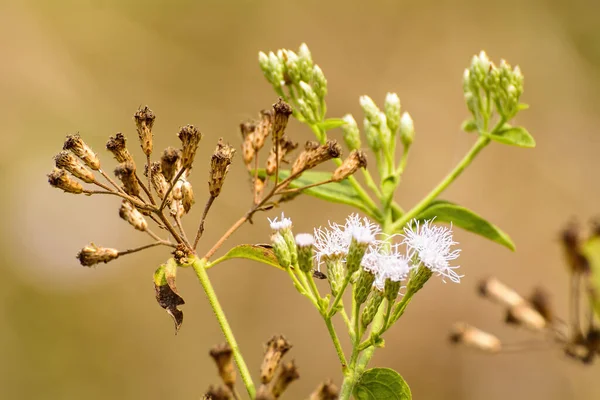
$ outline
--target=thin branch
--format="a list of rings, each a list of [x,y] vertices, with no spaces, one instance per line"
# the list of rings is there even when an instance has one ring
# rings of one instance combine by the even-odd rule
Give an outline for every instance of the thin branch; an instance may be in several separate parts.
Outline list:
[[[310,188],[334,182],[332,178],[328,180],[311,184],[301,187],[284,190],[278,191],[276,193],[277,195],[281,195],[297,193]]]
[[[97,194],[105,194],[117,196],[129,201],[136,207],[140,209],[151,211],[155,211],[155,208],[150,206],[145,203],[141,203],[136,199],[126,194],[124,194],[110,190],[105,191],[95,190],[83,190],[83,193],[90,195]]]
[[[254,175],[253,186],[254,184],[253,191],[253,203],[256,204],[259,202],[259,192],[258,194],[256,183],[258,179],[258,167],[259,161],[258,159],[259,155],[258,151],[255,151],[254,164]]]
[[[176,245],[166,240],[161,239],[159,236],[149,229],[145,229],[147,230],[145,231],[147,234],[158,242],[162,242],[165,245],[176,248]]]
[[[151,191],[152,187],[151,181],[152,173],[150,155],[147,155],[147,170],[148,184],[148,188],[146,189],[141,181],[140,182],[140,186],[142,186],[152,204],[156,204]]]
[[[195,250],[202,235],[204,231],[204,226],[205,220],[210,209],[215,199],[215,197],[214,196],[210,196],[205,206],[198,229],[193,245],[193,249]]]
[[[167,242],[161,240],[153,243],[142,246],[137,248],[129,249],[123,251],[119,251],[119,256],[121,256],[133,253],[144,250],[148,248],[149,248],[161,245],[168,245]]]
[[[166,228],[179,244],[180,243],[184,244],[183,240],[173,227],[165,216],[162,211],[159,211],[155,210],[156,213]]]
[[[112,185],[119,191],[123,193],[125,193],[121,187],[111,178],[110,177],[106,172],[101,169],[99,169],[100,174]]]
[[[176,225],[179,230],[180,233],[185,245],[191,250],[193,250],[188,239],[184,229],[183,228],[180,217],[176,214],[172,215]]]

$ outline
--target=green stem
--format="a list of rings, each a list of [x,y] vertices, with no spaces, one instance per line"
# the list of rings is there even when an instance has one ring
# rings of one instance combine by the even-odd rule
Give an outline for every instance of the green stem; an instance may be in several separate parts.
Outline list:
[[[428,206],[455,180],[474,159],[481,150],[490,143],[490,139],[486,136],[480,135],[476,142],[470,150],[450,173],[424,198],[416,205],[399,219],[392,224],[391,227],[392,232],[396,232],[406,225],[411,220],[416,217]]]
[[[325,323],[327,327],[328,331],[333,343],[338,357],[342,367],[342,372],[346,373],[348,366],[341,344],[337,335],[331,319],[324,315],[323,315]]]
[[[243,358],[233,333],[218,299],[205,268],[206,259],[193,258],[192,266],[202,286],[220,326],[225,338],[232,350],[235,361],[249,396],[252,400],[255,396],[255,388],[249,371]]]
[[[382,194],[371,175],[367,168],[362,168],[363,173],[367,187],[369,187],[377,197],[377,198],[381,198]]]
[[[331,306],[327,315],[329,319],[330,318],[336,313],[336,308],[340,302],[344,293],[345,290],[350,281],[351,275],[349,272],[347,272],[341,287],[336,296]]]

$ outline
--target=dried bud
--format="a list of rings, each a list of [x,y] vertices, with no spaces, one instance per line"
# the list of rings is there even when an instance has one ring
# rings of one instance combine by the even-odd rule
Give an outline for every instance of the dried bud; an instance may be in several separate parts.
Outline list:
[[[161,163],[159,162],[153,162],[151,165],[152,177],[151,175],[152,180],[152,184],[154,189],[158,195],[161,200],[164,199],[165,194],[167,193],[169,188],[169,184],[164,176],[162,172]],[[170,193],[168,197],[172,198],[172,193]],[[169,204],[170,202],[168,199],[167,203]]]
[[[468,346],[487,352],[496,353],[500,351],[502,347],[499,339],[493,335],[487,333],[465,323],[456,323],[454,326],[450,335],[450,340],[455,343],[463,343]]]
[[[79,194],[83,192],[83,188],[80,183],[72,179],[65,170],[56,168],[48,175],[48,181],[51,186],[61,189],[66,192],[75,194]]]
[[[145,231],[148,227],[148,223],[140,212],[127,200],[123,200],[121,207],[119,211],[119,216],[126,221],[136,229],[140,231]]]
[[[263,147],[267,137],[270,135],[273,130],[274,114],[274,110],[261,110],[261,119],[256,128],[253,135],[253,144],[255,151],[259,151]]]
[[[242,144],[242,155],[244,163],[249,170],[253,170],[251,164],[256,154],[256,151],[253,144],[254,138],[254,133],[250,133],[245,139]]]
[[[152,129],[155,119],[154,113],[146,106],[144,108],[140,108],[135,114],[134,117],[139,138],[143,152],[148,156],[152,153],[153,144],[152,141],[153,140]]]
[[[115,259],[119,257],[119,253],[116,249],[99,247],[94,244],[95,243],[91,243],[85,247],[77,254],[77,258],[78,258],[82,266],[92,266],[102,262],[106,263]]]
[[[231,400],[231,395],[230,391],[226,388],[222,386],[215,387],[211,386],[210,386],[208,390],[204,395],[204,399],[209,400]]]
[[[284,135],[279,142],[278,145],[279,149],[276,155],[275,146],[272,148],[267,161],[266,170],[267,175],[274,175],[278,164],[280,165],[286,155],[297,148],[298,144],[292,141],[285,135]]]
[[[294,361],[291,361],[282,365],[279,373],[273,383],[272,390],[272,394],[276,397],[274,398],[279,398],[291,383],[299,378],[299,374],[296,366],[295,365]]]
[[[549,294],[543,288],[537,287],[539,288],[535,288],[529,300],[531,305],[548,323],[552,323],[554,320],[554,315],[550,300]]]
[[[211,349],[209,354],[214,360],[216,364],[221,378],[224,384],[230,388],[234,386],[236,379],[236,375],[234,366],[232,361],[232,357],[233,353],[231,347],[227,344],[222,344],[216,346]]]
[[[183,215],[185,210],[184,209],[182,202],[182,200],[175,200],[171,202],[170,209],[170,214],[175,218],[181,218]]]
[[[255,398],[255,400],[275,400],[275,398],[269,386],[262,384],[257,391]]]
[[[181,167],[181,151],[172,147],[167,147],[163,152],[161,156],[161,167],[162,173],[169,183],[175,176]]]
[[[525,327],[534,331],[540,331],[547,327],[546,321],[543,316],[539,313],[527,303],[524,302],[508,309],[506,319],[506,323],[525,326]]]
[[[334,172],[332,176],[332,181],[338,182],[352,175],[360,168],[366,168],[367,164],[367,159],[366,155],[363,151],[359,150],[353,150],[347,158],[343,162]]]
[[[292,113],[292,108],[280,98],[277,103],[273,105],[274,114],[273,119],[273,138],[274,142],[278,142],[285,132],[287,125],[289,117]]]
[[[329,380],[324,383],[320,384],[318,388],[310,396],[309,400],[337,400],[339,395],[339,389]]]
[[[136,171],[135,164],[131,162],[123,162],[116,167],[114,173],[116,177],[120,179],[123,184],[123,188],[126,193],[130,195],[135,197],[139,196],[140,192],[140,188],[139,183],[136,176]]]
[[[315,146],[315,142],[307,142],[305,149],[297,158],[292,167],[292,174],[297,174],[309,169],[314,168],[315,166],[332,158],[338,158],[341,154],[341,147],[335,140],[329,140],[324,144],[319,146]]]
[[[113,154],[115,159],[120,163],[127,162],[133,162],[133,158],[129,152],[126,147],[126,139],[122,133],[117,133],[114,137],[110,137],[106,144],[106,148]]]
[[[219,196],[223,184],[236,150],[231,146],[223,142],[222,138],[220,138],[216,148],[211,158],[210,174],[209,181],[209,191],[211,196],[215,197]]]
[[[249,135],[253,133],[256,129],[256,125],[255,121],[249,120],[248,121],[242,122],[240,125],[240,130],[242,137],[242,139],[244,139]]]
[[[562,232],[562,240],[565,256],[572,273],[580,273],[589,271],[589,264],[585,256],[581,253],[580,246],[580,236],[579,227],[575,222],[571,222]]]
[[[265,180],[260,178],[261,177],[258,177],[254,180],[253,185],[253,194],[254,192],[256,198],[260,198],[263,192],[265,185]]]
[[[182,143],[182,167],[185,169],[191,169],[199,143],[202,138],[202,134],[192,125],[186,125],[179,130],[178,136]],[[164,171],[164,165],[163,168]]]
[[[272,379],[275,372],[280,363],[282,358],[285,354],[292,346],[285,338],[283,335],[276,335],[269,340],[261,367],[261,382],[265,384],[269,383]]]
[[[76,177],[87,183],[91,183],[95,182],[95,178],[93,172],[86,168],[72,153],[66,151],[62,151],[57,155],[55,157],[55,163],[57,168],[66,170]]]
[[[515,306],[525,302],[521,296],[513,290],[505,285],[497,279],[492,277],[482,281],[479,286],[479,291],[481,295],[492,300],[509,307]]]
[[[100,161],[96,154],[92,151],[90,147],[81,139],[80,135],[76,133],[77,134],[69,135],[67,136],[62,150],[69,150],[83,161],[90,168],[97,171],[100,167]]]
[[[185,181],[182,185],[181,189],[182,193],[182,203],[185,213],[188,213],[195,202],[192,186],[188,181]]]

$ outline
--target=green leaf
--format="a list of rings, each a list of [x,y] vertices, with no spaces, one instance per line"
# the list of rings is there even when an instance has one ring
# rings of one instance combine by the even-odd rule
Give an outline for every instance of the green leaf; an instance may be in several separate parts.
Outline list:
[[[243,244],[235,247],[231,249],[223,256],[210,263],[206,268],[212,267],[224,261],[239,258],[248,259],[256,261],[284,270],[279,264],[273,250],[270,245],[260,244],[252,245],[254,244]]]
[[[472,119],[468,119],[470,120],[465,120],[462,124],[461,129],[466,132],[473,132],[478,130],[478,126],[476,121]]]
[[[472,232],[489,239],[506,247],[513,251],[515,250],[515,246],[509,236],[499,228],[467,208],[458,205],[447,201],[439,200],[433,202],[417,216],[417,220],[424,220],[436,218],[436,222],[447,222],[466,230]]]
[[[354,388],[354,395],[357,400],[408,400],[412,399],[410,388],[401,375],[392,369],[386,368],[372,368],[363,373]]]
[[[500,130],[497,134],[489,134],[488,137],[493,140],[502,143],[515,146],[527,148],[533,148],[536,146],[536,142],[529,132],[523,127],[508,127]]]
[[[364,203],[351,184],[346,179],[339,182],[334,182],[306,189],[303,193],[331,202],[337,203],[346,204],[361,210],[366,214],[375,219],[378,219],[369,208]],[[327,172],[313,171],[306,171],[301,176],[290,183],[290,188],[297,188],[306,186],[331,179],[332,174]],[[280,170],[280,181],[286,178],[290,175],[290,170]],[[265,172],[263,168],[258,170],[258,176],[265,179]]]
[[[593,236],[583,245],[582,250],[583,255],[586,257],[590,266],[590,284],[592,288],[590,292],[591,299],[596,315],[600,318],[600,236]]]
[[[329,118],[324,121],[317,124],[318,127],[325,131],[328,131],[342,126],[346,124],[346,121],[340,118]]]

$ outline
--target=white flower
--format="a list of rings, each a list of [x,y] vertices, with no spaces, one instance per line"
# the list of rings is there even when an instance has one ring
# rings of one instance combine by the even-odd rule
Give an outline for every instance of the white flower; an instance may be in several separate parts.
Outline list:
[[[313,235],[308,233],[301,233],[296,235],[295,240],[296,243],[298,247],[307,247],[311,246],[315,243],[315,239]]]
[[[377,224],[372,222],[367,218],[365,217],[361,219],[357,214],[351,214],[347,219],[343,228],[349,242],[354,238],[358,243],[369,244],[375,241],[375,236],[380,233],[381,228]]]
[[[459,244],[453,240],[451,228],[432,225],[432,220],[426,220],[420,225],[418,220],[413,220],[409,226],[404,229],[404,239],[402,243],[406,244],[408,251],[408,257],[412,259],[415,255],[420,260],[423,265],[444,278],[447,278],[456,283],[460,282],[461,275],[457,274],[454,270],[460,266],[450,266],[450,261],[454,260],[459,257],[460,249],[451,250],[451,246]]]
[[[272,220],[268,218],[268,220],[270,224],[271,229],[278,231],[285,229],[291,229],[292,225],[292,222],[290,218],[285,217],[283,211],[281,215],[281,220],[278,221],[278,218],[276,217]]]
[[[398,245],[392,245],[391,251],[382,250],[381,246],[390,245],[383,242],[378,246],[364,255],[362,264],[363,268],[375,275],[374,285],[378,290],[383,291],[385,287],[385,283],[388,279],[394,282],[398,282],[405,279],[408,275],[410,271],[410,267],[408,259],[398,251]]]

